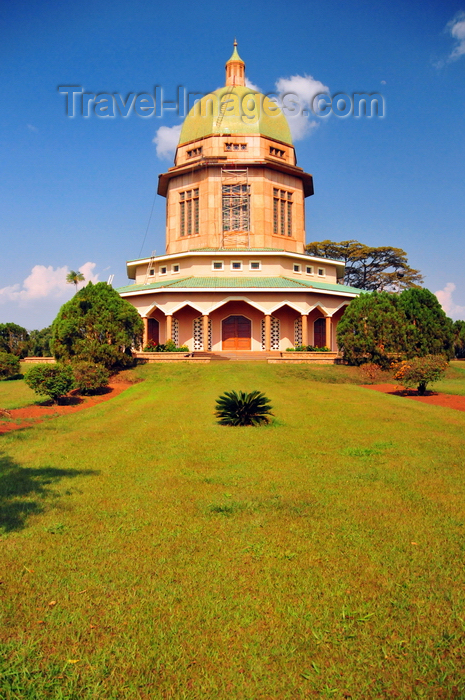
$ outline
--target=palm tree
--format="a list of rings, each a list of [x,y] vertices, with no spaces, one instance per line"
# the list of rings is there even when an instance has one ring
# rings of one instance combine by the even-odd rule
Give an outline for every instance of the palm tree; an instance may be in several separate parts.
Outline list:
[[[74,284],[75,286],[75,294],[77,290],[77,286],[79,282],[85,281],[85,277],[82,273],[78,271],[70,270],[66,278],[66,282],[70,284]]]
[[[215,415],[221,419],[217,422],[222,425],[235,426],[255,426],[269,422],[269,416],[273,415],[271,412],[272,407],[269,403],[269,399],[262,393],[258,391],[254,391],[249,393],[230,391],[221,395],[217,401]]]

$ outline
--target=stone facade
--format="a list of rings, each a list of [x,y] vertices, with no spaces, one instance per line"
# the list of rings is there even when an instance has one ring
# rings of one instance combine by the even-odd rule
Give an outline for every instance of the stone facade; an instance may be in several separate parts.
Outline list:
[[[245,66],[234,46],[233,55],[226,65],[226,87],[206,97],[191,110],[183,125],[173,167],[159,177],[159,195],[166,197],[166,255],[129,261],[127,265],[128,276],[135,283],[117,291],[139,310],[145,324],[145,341],[164,342],[169,338],[193,351],[256,351],[283,350],[295,344],[325,345],[336,350],[336,325],[349,301],[360,291],[337,283],[344,275],[344,263],[305,255],[304,199],[313,194],[313,178],[297,166],[289,129],[285,116],[267,103],[263,96],[245,87]],[[242,115],[236,111],[242,106],[250,111]]]

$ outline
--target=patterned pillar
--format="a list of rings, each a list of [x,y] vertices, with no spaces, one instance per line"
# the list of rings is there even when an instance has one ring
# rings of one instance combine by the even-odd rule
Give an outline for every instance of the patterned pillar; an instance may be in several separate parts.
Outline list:
[[[166,335],[165,342],[172,337],[172,315],[167,315],[166,318]]]
[[[265,315],[265,351],[268,352],[271,350],[271,316],[269,315]]]
[[[302,329],[302,343],[303,345],[307,345],[309,344],[308,339],[308,316],[303,314],[301,315]]]
[[[332,349],[332,321],[331,317],[327,316],[325,320],[326,328],[326,345],[331,351]]]
[[[203,315],[203,350],[208,352],[209,348],[209,316],[207,315]]]
[[[143,317],[143,338],[142,345],[143,349],[147,344],[148,340],[148,321],[147,317]]]

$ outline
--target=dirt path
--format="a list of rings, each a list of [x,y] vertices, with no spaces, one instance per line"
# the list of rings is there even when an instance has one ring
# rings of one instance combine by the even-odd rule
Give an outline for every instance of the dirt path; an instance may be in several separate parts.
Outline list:
[[[461,411],[465,411],[465,396],[432,392],[428,391],[425,396],[419,396],[416,390],[405,390],[398,385],[392,384],[380,384],[376,385],[364,385],[363,388],[365,388],[411,399],[424,403],[446,407]]]
[[[7,416],[0,417],[0,434],[10,431],[32,426],[41,421],[48,416],[55,416],[65,415],[79,411],[109,400],[121,393],[126,389],[133,385],[133,382],[116,381],[109,384],[107,392],[93,396],[86,396],[80,397],[72,395],[66,399],[64,405],[54,405],[48,401],[38,404],[28,406],[21,408],[8,410]]]

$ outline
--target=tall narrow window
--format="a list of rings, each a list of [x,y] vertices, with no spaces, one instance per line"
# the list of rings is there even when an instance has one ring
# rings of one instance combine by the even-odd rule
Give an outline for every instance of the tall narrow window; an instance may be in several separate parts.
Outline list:
[[[287,195],[287,235],[292,237],[292,194],[288,192]]]
[[[222,192],[223,231],[250,231],[250,214],[249,210],[250,194],[250,186],[242,184],[236,184],[234,185],[223,185]]]
[[[188,236],[192,234],[192,200],[193,199],[189,198],[186,203],[187,205],[187,234]]]
[[[275,235],[292,236],[292,193],[286,191],[273,188],[273,232]]]
[[[185,192],[181,192],[180,195],[180,233],[181,237],[185,237],[185,200],[184,202],[185,196]]]
[[[283,197],[285,193],[281,191],[280,210],[280,234],[284,236],[285,234],[285,201]]]
[[[192,190],[188,190],[180,193],[180,235],[181,237],[199,234],[199,189],[197,188]]]
[[[199,233],[199,190],[195,188],[194,192],[193,207],[194,207],[193,218],[193,225],[194,233]]]

